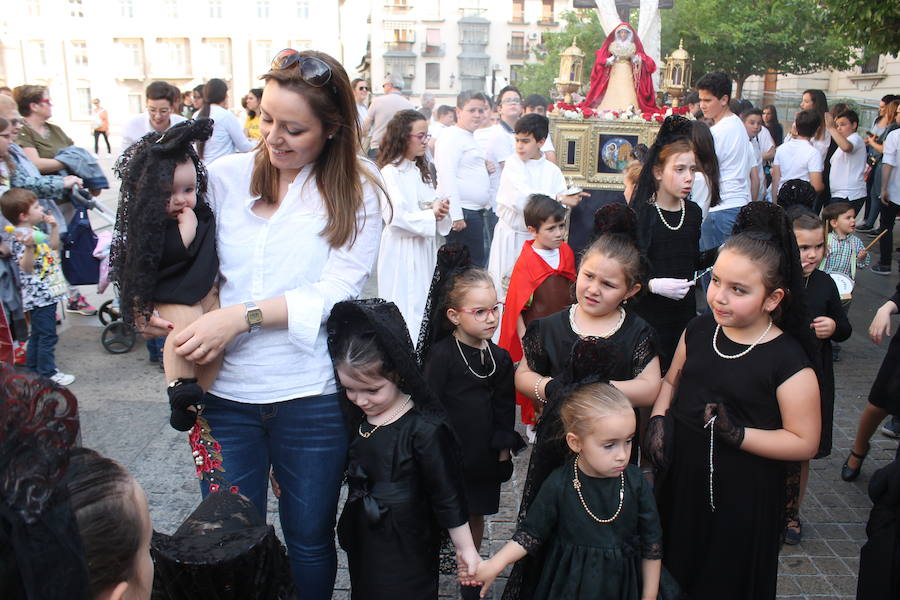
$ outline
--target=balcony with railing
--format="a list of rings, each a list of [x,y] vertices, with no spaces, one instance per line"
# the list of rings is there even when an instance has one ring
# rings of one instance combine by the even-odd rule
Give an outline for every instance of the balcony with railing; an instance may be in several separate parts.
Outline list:
[[[524,43],[524,41],[520,41],[516,42],[507,43],[507,58],[523,60],[527,58],[529,53],[528,49]]]
[[[445,55],[446,49],[446,44],[442,43],[432,44],[425,42],[421,46],[421,55],[425,57],[441,57]]]
[[[414,40],[391,40],[384,43],[387,52],[395,52],[412,53],[414,49],[415,44]]]

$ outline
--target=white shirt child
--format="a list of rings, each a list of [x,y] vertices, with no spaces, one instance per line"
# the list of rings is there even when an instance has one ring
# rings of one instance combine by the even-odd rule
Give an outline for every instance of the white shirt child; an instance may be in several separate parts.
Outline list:
[[[821,173],[823,169],[823,160],[821,155],[809,140],[793,138],[777,148],[773,164],[779,167],[781,184],[793,179],[800,179],[810,183],[810,173],[815,172]]]
[[[866,150],[863,138],[855,131],[845,139],[854,146],[850,152],[845,152],[839,146],[831,158],[831,168],[829,178],[831,196],[837,198],[845,198],[849,200],[855,200],[867,196],[864,175],[866,163]]]

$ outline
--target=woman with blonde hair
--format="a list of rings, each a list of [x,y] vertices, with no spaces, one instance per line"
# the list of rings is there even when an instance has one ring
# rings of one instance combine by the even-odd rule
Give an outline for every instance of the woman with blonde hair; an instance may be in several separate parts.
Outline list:
[[[357,155],[356,104],[346,72],[336,60],[325,53],[285,49],[277,54],[264,76],[264,93],[259,107],[262,144],[252,152],[223,157],[209,168],[209,201],[215,215],[220,266],[220,309],[205,314],[175,337],[176,352],[197,364],[208,364],[224,352],[224,363],[204,402],[192,438],[218,444],[222,458],[200,465],[204,495],[222,479],[235,486],[265,515],[270,468],[280,487],[279,511],[294,578],[306,599],[330,599],[336,574],[335,517],[348,443],[323,325],[335,303],[358,296],[375,262],[381,225],[378,193],[383,184],[375,166]],[[145,335],[166,335],[170,324],[153,316],[144,329]]]

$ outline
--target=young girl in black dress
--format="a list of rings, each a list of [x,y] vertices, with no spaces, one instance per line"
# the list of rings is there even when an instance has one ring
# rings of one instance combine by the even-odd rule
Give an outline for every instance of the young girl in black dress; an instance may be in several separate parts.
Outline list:
[[[182,122],[164,132],[153,132],[129,147],[115,165],[115,173],[121,180],[120,199],[110,259],[110,278],[117,284],[122,315],[125,321],[132,324],[147,319],[155,311],[175,325],[164,346],[164,364],[171,410],[170,425],[180,431],[188,431],[196,420],[196,407],[218,372],[221,359],[200,368],[174,352],[175,334],[205,313],[218,308],[218,294],[214,285],[218,270],[214,217],[206,200],[207,174],[194,148],[194,142],[207,140],[212,132],[212,120]]]
[[[418,370],[406,325],[396,305],[377,299],[337,303],[327,321],[329,348],[341,386],[349,402],[347,419],[351,432],[348,461],[349,492],[337,529],[341,547],[347,552],[353,600],[438,597],[438,556],[441,529],[447,529],[457,551],[457,560],[461,570],[472,574],[480,559],[470,533],[459,459],[459,449],[441,404],[432,394]]]
[[[519,524],[524,521],[532,501],[549,473],[564,463],[568,451],[559,412],[562,397],[557,393],[573,347],[579,339],[590,337],[607,338],[618,350],[617,359],[610,373],[610,383],[624,394],[634,407],[650,406],[655,399],[660,387],[660,369],[657,355],[655,334],[651,326],[633,312],[625,310],[625,302],[640,291],[644,279],[641,255],[636,243],[636,219],[630,208],[620,205],[609,205],[598,210],[599,236],[585,251],[580,261],[575,288],[576,303],[570,308],[530,323],[523,340],[524,360],[520,362],[516,375],[516,387],[519,392],[532,399],[540,416],[536,429],[537,437],[530,461],[519,512]],[[503,599],[530,598],[540,576],[540,563],[526,559],[516,563],[503,595]],[[631,459],[636,461],[636,450]]]
[[[664,563],[692,600],[719,598],[756,600],[775,599],[780,539],[784,527],[785,461],[804,461],[812,457],[818,448],[820,427],[819,387],[813,367],[814,352],[797,246],[789,221],[780,206],[752,201],[738,215],[733,236],[725,243],[715,263],[707,298],[713,313],[692,320],[683,335],[656,402],[646,434],[649,453],[658,467],[671,463],[658,493],[665,548]],[[674,421],[666,432],[666,412]]]
[[[424,379],[443,404],[462,447],[465,494],[469,512],[469,523],[476,548],[480,548],[484,530],[484,516],[497,513],[499,509],[500,485],[512,476],[511,452],[520,451],[526,445],[515,429],[514,368],[508,352],[494,344],[490,339],[499,324],[499,307],[494,283],[487,271],[472,267],[466,246],[451,244],[439,249],[436,269],[427,305],[419,354],[424,363]],[[464,589],[464,595],[472,593]]]
[[[832,444],[834,401],[834,375],[832,359],[832,341],[841,342],[849,338],[852,333],[852,327],[842,306],[838,290],[832,278],[818,267],[823,260],[826,252],[825,229],[822,220],[812,214],[800,213],[791,220],[799,250],[805,290],[811,317],[810,327],[814,333],[817,356],[821,399],[821,417],[822,427],[818,452],[814,458],[823,458],[830,455]],[[788,502],[786,508],[785,544],[794,545],[801,541],[802,533],[799,509],[804,497],[809,475],[809,460],[788,466],[787,480]]]
[[[578,598],[582,600],[620,598],[653,600],[679,597],[677,585],[666,572],[661,583],[662,533],[651,484],[644,478],[636,465],[628,464],[636,430],[636,420],[632,405],[622,392],[607,383],[593,383],[579,387],[565,399],[560,409],[566,443],[571,452],[565,463],[554,470],[544,482],[527,515],[509,542],[494,556],[479,565],[474,580],[483,586],[482,593],[486,592],[497,575],[508,565],[543,549],[544,568],[533,598],[538,599]]]
[[[696,203],[688,201],[697,167],[691,139],[693,122],[679,116],[669,116],[663,123],[655,141],[648,152],[631,205],[637,216],[640,249],[649,264],[648,293],[636,298],[631,308],[655,329],[659,340],[659,356],[663,373],[668,368],[684,327],[696,314],[695,285],[695,272],[709,266],[715,257],[716,249],[700,254],[699,249],[702,210]]]

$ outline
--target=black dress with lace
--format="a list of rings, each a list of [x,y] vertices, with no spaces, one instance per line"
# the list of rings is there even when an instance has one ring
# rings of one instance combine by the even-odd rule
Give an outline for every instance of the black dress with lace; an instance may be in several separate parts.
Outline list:
[[[456,456],[452,431],[443,419],[423,413],[415,406],[397,420],[376,430],[367,439],[355,432],[349,448],[348,464],[349,492],[338,526],[338,539],[348,557],[352,599],[357,600],[412,598],[436,598],[438,594],[438,554],[441,530],[462,526],[468,519],[459,467],[452,458]],[[371,431],[374,427],[363,421],[362,432]]]
[[[504,449],[517,451],[524,447],[524,442],[515,429],[515,397],[513,364],[508,352],[489,341],[489,349],[481,350],[459,342],[451,334],[434,343],[428,355],[423,374],[426,381],[445,408],[462,450],[466,502],[471,515],[488,515],[498,513],[500,495],[499,452]]]
[[[629,464],[624,473],[625,492],[618,518],[609,523],[598,523],[587,514],[573,486],[574,456],[564,464],[553,471],[542,486],[523,524],[518,527],[512,538],[531,554],[543,552],[545,565],[533,598],[550,600],[565,599],[595,600],[640,598],[642,589],[641,559],[657,560],[662,558],[662,532],[651,486],[643,477],[638,467]],[[579,469],[579,480],[584,501],[594,514],[604,520],[615,514],[619,503],[620,478],[592,478]],[[664,569],[661,576],[659,597],[665,600],[681,597],[678,585]]]
[[[694,319],[686,329],[686,357],[679,385],[670,412],[674,418],[674,435],[671,467],[659,490],[659,509],[663,525],[665,553],[664,563],[692,600],[728,598],[732,600],[762,600],[775,598],[780,540],[784,525],[785,462],[760,457],[714,440],[712,510],[710,498],[709,430],[704,428],[703,412],[707,402],[721,402],[735,423],[748,427],[775,431],[783,426],[776,391],[781,384],[811,363],[799,343],[785,332],[737,359],[724,359],[714,352],[711,341],[717,325],[710,314]],[[736,355],[748,347],[731,341],[720,331],[717,349],[725,355]]]
[[[536,427],[537,438],[532,451],[518,515],[518,522],[523,523],[530,506],[544,481],[552,471],[564,463],[569,454],[559,414],[559,398],[549,398]],[[531,322],[523,338],[524,356],[533,372],[557,378],[566,368],[572,349],[579,337],[572,329],[569,320],[569,308],[551,316]],[[657,355],[655,333],[650,325],[633,313],[627,312],[621,328],[608,338],[621,350],[609,375],[609,380],[629,380],[635,378]],[[503,594],[503,600],[530,599],[539,579],[542,560],[528,556],[514,566]],[[636,462],[638,448],[635,443],[632,462]]]

